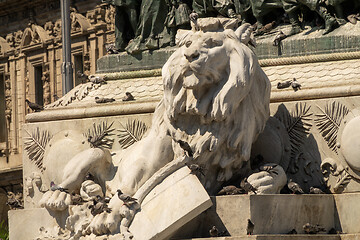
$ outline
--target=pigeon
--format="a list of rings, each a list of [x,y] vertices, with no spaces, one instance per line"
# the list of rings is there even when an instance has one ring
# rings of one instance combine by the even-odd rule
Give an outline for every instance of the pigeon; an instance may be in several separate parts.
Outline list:
[[[198,18],[198,14],[193,10],[191,14],[189,16],[190,21],[194,23],[195,29],[197,31],[201,30],[200,29],[199,25],[198,27],[198,21],[197,23]]]
[[[279,31],[277,35],[275,37],[273,41],[273,46],[279,46],[281,41],[287,37],[288,36],[281,31]]]
[[[105,84],[107,83],[105,77],[98,76],[92,75],[91,74],[88,78],[90,82],[91,82],[95,84]]]
[[[107,98],[103,97],[99,98],[100,97],[95,97],[95,102],[99,104],[102,103],[107,103],[115,101],[115,99],[113,98]]]
[[[108,44],[106,45],[105,46],[106,50],[108,54],[117,54],[121,52],[115,48],[115,44]]]
[[[68,189],[61,187],[57,185],[52,181],[51,180],[50,187],[51,191],[54,191],[59,190],[59,191],[68,193]]]
[[[314,187],[310,187],[309,192],[311,194],[324,194],[324,192],[319,188]]]
[[[187,142],[180,140],[176,140],[177,143],[179,143],[180,147],[186,152],[189,157],[193,157],[193,152],[190,146]]]
[[[109,199],[101,197],[102,196],[97,195],[93,200],[93,205],[90,205],[89,208],[90,209],[93,216],[94,216],[103,212],[111,213],[111,209],[106,205],[109,203]]]
[[[72,205],[80,205],[84,203],[84,201],[80,195],[75,193],[72,193],[71,195],[71,199]]]
[[[315,225],[309,223],[305,223],[307,224],[303,225],[303,229],[306,234],[316,234],[320,232],[326,232],[325,228],[324,228],[317,224]]]
[[[189,168],[190,169],[192,174],[200,173],[201,175],[205,176],[205,175],[203,171],[205,169],[201,166],[197,164],[186,164]]]
[[[79,71],[77,71],[77,75],[79,79],[80,79],[82,83],[86,83],[89,79],[87,74],[86,76],[86,74]]]
[[[238,187],[231,185],[223,187],[220,191],[219,191],[217,195],[232,195],[241,194],[245,192],[240,188],[236,188]]]
[[[290,179],[288,184],[287,185],[290,191],[294,194],[304,194],[304,192],[300,186],[300,185],[295,182],[294,182]]]
[[[131,101],[135,100],[133,96],[130,92],[126,92],[125,95],[126,96],[122,98],[122,101]]]
[[[217,230],[216,226],[213,226],[209,231],[210,237],[217,237],[219,233],[218,228]]]
[[[36,103],[31,102],[27,99],[25,100],[31,110],[35,112],[39,112],[43,110],[44,110],[43,106],[40,105]]]
[[[331,228],[328,232],[328,234],[342,234],[342,232],[335,229],[336,228]]]
[[[278,82],[277,87],[277,89],[282,89],[290,87],[292,83],[292,80],[288,80],[283,82]]]
[[[247,224],[247,235],[252,235],[253,234],[254,226],[255,226],[253,222],[249,219],[247,219],[248,223]]]
[[[247,180],[247,178],[245,178],[241,181],[240,186],[241,188],[247,192],[251,192],[251,190],[254,194],[258,194],[256,192],[257,189],[250,184]]]
[[[296,92],[296,91],[301,89],[301,85],[294,77],[293,80],[291,84],[291,86],[295,92]]]
[[[293,229],[286,234],[297,234],[297,231],[294,229]]]
[[[137,199],[135,198],[133,198],[125,194],[119,189],[117,190],[117,194],[120,200],[122,200],[124,204],[125,205],[129,206],[130,205],[136,203]]]

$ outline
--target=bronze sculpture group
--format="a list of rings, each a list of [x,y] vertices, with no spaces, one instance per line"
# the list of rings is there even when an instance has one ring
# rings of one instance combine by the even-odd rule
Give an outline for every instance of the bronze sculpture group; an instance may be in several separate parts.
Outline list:
[[[130,54],[134,54],[146,50],[153,50],[168,46],[175,46],[175,37],[177,29],[189,29],[190,25],[189,14],[193,11],[200,17],[220,16],[239,19],[243,22],[256,23],[257,29],[257,34],[260,35],[276,25],[283,23],[291,23],[291,29],[288,35],[293,35],[301,32],[305,22],[310,22],[315,26],[325,26],[324,34],[329,33],[341,25],[346,23],[346,16],[353,14],[359,13],[360,2],[356,0],[220,0],[145,0],[141,1],[137,0],[110,0],[109,4],[113,4],[116,8],[115,25],[115,33],[116,39],[115,48],[119,51],[126,51]]]

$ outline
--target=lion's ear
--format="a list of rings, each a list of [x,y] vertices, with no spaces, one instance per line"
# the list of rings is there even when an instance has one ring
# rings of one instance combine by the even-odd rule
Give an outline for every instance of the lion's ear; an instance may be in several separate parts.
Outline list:
[[[253,33],[253,26],[248,23],[245,23],[238,27],[235,33],[239,40],[246,45],[251,44],[249,45],[255,46],[256,44],[256,42]]]
[[[177,32],[175,40],[176,45],[181,46],[185,43],[185,40],[189,37],[187,36],[191,36],[193,32],[189,30],[187,30],[179,29]]]

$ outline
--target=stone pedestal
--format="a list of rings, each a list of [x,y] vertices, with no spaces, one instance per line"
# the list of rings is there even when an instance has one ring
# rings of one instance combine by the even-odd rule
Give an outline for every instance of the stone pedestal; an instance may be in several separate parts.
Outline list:
[[[241,195],[212,197],[213,206],[183,228],[178,231],[176,235],[176,239],[192,238],[209,236],[209,230],[214,226],[218,227],[219,232],[227,231],[231,237],[219,238],[220,239],[262,239],[267,240],[282,239],[360,239],[359,235],[360,231],[358,218],[360,208],[356,202],[360,202],[360,193],[354,193],[352,194],[342,194],[334,195],[330,194],[314,195],[307,194],[301,195],[284,194],[272,195]],[[332,228],[343,233],[340,238],[340,235],[321,234],[313,235],[306,235],[302,227],[305,223],[318,224],[323,227],[328,231]],[[246,236],[247,219],[250,219],[255,225],[253,234],[258,236]],[[293,229],[297,231],[298,235],[287,235]]]

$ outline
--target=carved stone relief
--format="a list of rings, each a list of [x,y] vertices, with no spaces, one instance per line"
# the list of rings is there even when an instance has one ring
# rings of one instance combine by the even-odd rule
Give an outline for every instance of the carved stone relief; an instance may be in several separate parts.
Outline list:
[[[360,131],[359,126],[360,120],[360,110],[358,109],[349,110],[346,106],[336,101],[331,101],[323,109],[319,107],[322,113],[317,115],[315,120],[317,126],[328,146],[334,153],[335,151],[337,157],[333,158],[328,158],[323,161],[321,168],[327,183],[333,192],[338,193],[344,192],[351,182],[360,182],[360,160],[358,151]],[[332,175],[335,180],[330,179]]]
[[[44,67],[43,75],[41,79],[42,80],[43,88],[43,93],[44,105],[50,104],[51,102],[51,94],[50,81],[50,77],[49,64],[45,64]]]
[[[115,7],[112,5],[108,5],[107,7],[106,5],[105,16],[105,21],[107,25],[107,30],[110,31],[114,31],[115,29]]]
[[[105,17],[106,11],[104,8],[104,4],[99,4],[101,5],[97,5],[94,9],[87,12],[86,17],[91,21],[89,22],[93,25],[106,22],[105,21]]]
[[[11,89],[11,83],[10,74],[5,74],[5,116],[8,124],[7,125],[9,131],[10,126],[12,111],[12,106]]]

